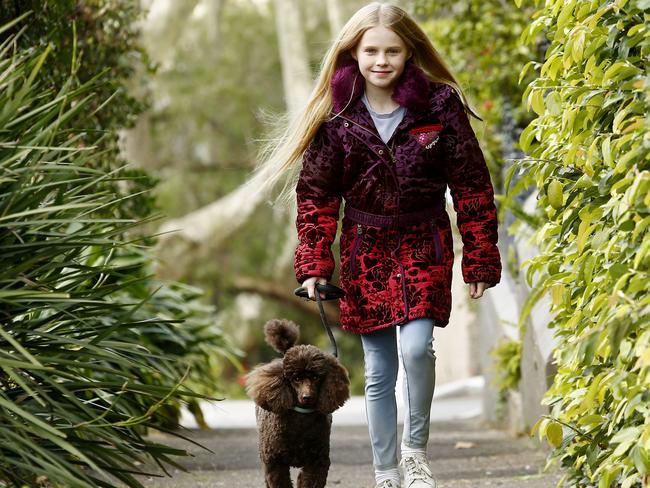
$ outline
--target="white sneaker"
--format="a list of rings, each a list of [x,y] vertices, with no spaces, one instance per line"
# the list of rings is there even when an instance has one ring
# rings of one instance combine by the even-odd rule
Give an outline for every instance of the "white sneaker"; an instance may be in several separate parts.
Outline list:
[[[404,476],[404,488],[437,488],[437,483],[430,469],[426,455],[422,454],[414,454],[402,458],[400,465],[402,467]]]
[[[394,481],[389,479],[384,481],[377,485],[376,484],[376,488],[400,488],[400,485],[395,483]]]

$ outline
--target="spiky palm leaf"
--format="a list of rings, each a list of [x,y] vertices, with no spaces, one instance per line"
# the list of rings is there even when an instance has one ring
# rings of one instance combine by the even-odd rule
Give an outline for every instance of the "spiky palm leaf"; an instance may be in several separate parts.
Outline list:
[[[99,156],[96,147],[81,144],[81,132],[65,125],[80,111],[86,110],[102,74],[80,86],[72,81],[57,89],[39,85],[39,73],[47,59],[49,49],[22,51],[16,49],[13,36],[0,43],[0,481],[10,486],[35,486],[44,481],[67,487],[114,486],[118,481],[134,487],[141,485],[135,476],[147,461],[155,460],[160,466],[177,465],[172,458],[185,453],[148,440],[144,435],[161,406],[198,396],[180,385],[189,362],[178,361],[184,350],[167,355],[164,346],[184,340],[177,315],[162,316],[152,308],[150,280],[143,272],[144,264],[127,257],[142,254],[136,242],[127,242],[125,235],[137,222],[122,215],[125,196],[115,193],[115,185],[128,184],[131,177],[120,169],[108,171],[95,164]]]

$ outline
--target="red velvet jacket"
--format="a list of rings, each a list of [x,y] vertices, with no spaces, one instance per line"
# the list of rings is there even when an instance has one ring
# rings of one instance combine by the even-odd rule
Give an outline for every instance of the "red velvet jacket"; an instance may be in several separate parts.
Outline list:
[[[423,317],[434,318],[436,326],[444,327],[450,321],[453,254],[451,227],[445,207],[445,191],[449,186],[457,216],[457,224],[463,240],[462,272],[465,283],[484,281],[493,285],[500,281],[501,263],[497,243],[497,218],[489,172],[479,145],[459,97],[449,85],[430,81],[419,67],[409,62],[393,93],[393,100],[408,108],[405,116],[387,144],[382,141],[361,98],[363,79],[354,61],[337,69],[333,78],[333,114],[343,112],[321,126],[305,153],[296,191],[298,207],[296,223],[299,241],[295,254],[294,269],[299,284],[312,275],[331,279],[336,264],[330,247],[336,236],[341,201],[360,211],[382,215],[403,214],[431,208],[430,218],[398,229],[391,229],[354,223],[345,215],[342,220],[340,243],[340,285],[347,294],[340,302],[342,328],[353,332],[363,333]]]

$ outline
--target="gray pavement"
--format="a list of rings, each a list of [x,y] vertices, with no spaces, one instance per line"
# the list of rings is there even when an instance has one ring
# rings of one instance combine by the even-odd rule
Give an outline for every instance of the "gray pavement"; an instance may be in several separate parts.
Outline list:
[[[544,473],[546,454],[535,440],[525,437],[513,438],[504,432],[486,427],[480,416],[480,391],[474,385],[467,388],[460,388],[448,395],[435,397],[428,451],[432,469],[439,482],[439,488],[463,487],[554,488],[561,476],[556,472]],[[187,429],[182,433],[211,450],[210,452],[187,441],[161,434],[152,434],[152,439],[189,450],[193,457],[181,459],[180,463],[189,471],[171,470],[172,477],[151,477],[141,480],[147,488],[214,488],[218,487],[239,488],[259,488],[264,486],[257,449],[257,435],[254,427],[247,424],[249,403],[222,403],[217,410],[223,416],[237,418],[237,422],[208,430]],[[353,398],[344,415],[335,416],[331,440],[332,463],[327,486],[341,488],[374,488],[372,460],[368,434],[361,401]],[[208,412],[214,422],[214,412]],[[186,417],[184,423],[192,425]]]
[[[435,423],[431,424],[431,437],[428,448],[432,468],[438,479],[440,488],[471,487],[553,488],[560,477],[556,474],[544,474],[540,471],[544,464],[545,456],[529,438],[512,439],[505,433],[484,427],[479,419]],[[212,450],[212,453],[191,444],[167,437],[165,441],[171,445],[187,447],[194,457],[184,460],[183,464],[190,472],[172,471],[173,478],[149,478],[143,483],[149,488],[187,487],[208,488],[218,487],[241,488],[258,488],[264,486],[257,451],[256,433],[254,429],[226,429],[214,431],[191,431],[191,438]],[[373,488],[372,456],[366,426],[334,426],[331,439],[332,463],[328,479],[328,487],[351,488]],[[472,447],[458,448],[459,441],[463,445]]]

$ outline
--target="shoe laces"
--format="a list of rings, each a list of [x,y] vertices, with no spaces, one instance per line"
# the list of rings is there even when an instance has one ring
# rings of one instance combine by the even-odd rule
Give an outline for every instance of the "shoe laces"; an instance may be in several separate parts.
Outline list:
[[[410,481],[419,480],[425,481],[430,483],[434,481],[433,475],[428,464],[428,461],[424,455],[415,455],[413,456],[408,456],[403,459],[403,463],[405,467],[407,477]],[[430,485],[435,487],[435,484]]]
[[[376,488],[399,488],[399,485],[396,485],[392,480],[388,479],[380,483]]]

